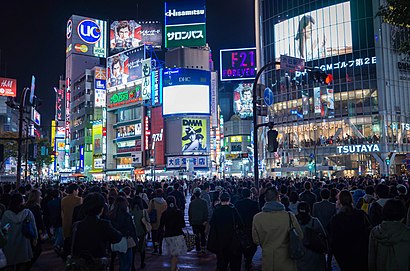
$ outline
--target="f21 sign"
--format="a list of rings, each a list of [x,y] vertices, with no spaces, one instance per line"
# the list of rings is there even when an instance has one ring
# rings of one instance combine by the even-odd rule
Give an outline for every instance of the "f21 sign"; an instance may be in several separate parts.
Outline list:
[[[241,80],[253,80],[256,75],[256,48],[241,48],[239,49],[226,49],[220,50],[220,71],[221,81]]]

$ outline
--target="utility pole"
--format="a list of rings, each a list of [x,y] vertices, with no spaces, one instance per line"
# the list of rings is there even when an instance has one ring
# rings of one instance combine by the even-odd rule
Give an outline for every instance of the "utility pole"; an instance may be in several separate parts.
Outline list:
[[[19,131],[17,143],[18,143],[18,149],[17,170],[16,183],[17,189],[20,185],[21,179],[22,149],[23,135],[22,137],[23,129],[23,125],[25,109],[25,103],[27,92],[30,91],[30,88],[24,88],[23,92],[21,95],[20,99],[20,103],[17,107],[19,110]]]

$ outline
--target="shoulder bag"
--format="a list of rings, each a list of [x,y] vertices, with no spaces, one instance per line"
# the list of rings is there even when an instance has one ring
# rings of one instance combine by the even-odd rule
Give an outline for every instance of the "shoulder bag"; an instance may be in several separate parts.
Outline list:
[[[297,260],[301,258],[305,255],[305,249],[302,241],[294,226],[291,218],[291,214],[288,212],[290,226],[289,227],[289,255],[291,259],[296,260]]]
[[[312,217],[312,228],[306,227],[305,228],[305,234],[304,239],[306,240],[305,247],[315,252],[320,254],[324,254],[328,252],[328,247],[326,235],[321,232],[316,231],[314,228],[314,220]]]
[[[28,239],[32,240],[36,238],[36,231],[29,217],[29,215],[28,214],[24,220],[23,219],[22,226],[22,232],[23,236],[27,238]]]

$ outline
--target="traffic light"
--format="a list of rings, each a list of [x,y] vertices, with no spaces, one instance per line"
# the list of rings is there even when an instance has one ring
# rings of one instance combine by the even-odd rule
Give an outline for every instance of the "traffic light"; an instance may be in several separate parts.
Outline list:
[[[276,152],[278,148],[279,143],[278,143],[277,139],[278,135],[278,131],[276,130],[270,130],[267,132],[268,140],[268,151],[271,152]]]
[[[386,165],[388,165],[389,167],[390,163],[390,158],[386,158],[385,162],[386,160]]]
[[[308,169],[309,171],[313,171],[314,169],[314,162],[315,161],[311,160],[308,165]]]
[[[331,74],[329,74],[324,71],[320,69],[314,69],[314,70],[310,72],[313,79],[313,81],[318,82],[329,85],[333,80],[333,75]]]

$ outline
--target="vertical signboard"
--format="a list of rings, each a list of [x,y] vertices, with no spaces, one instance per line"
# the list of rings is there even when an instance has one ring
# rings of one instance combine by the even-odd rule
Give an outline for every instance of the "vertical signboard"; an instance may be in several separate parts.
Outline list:
[[[327,89],[327,108],[333,110],[334,110],[334,90],[332,89]]]
[[[211,72],[211,113],[212,123],[212,127],[218,127],[218,77],[217,72]]]
[[[54,89],[56,93],[56,120],[58,121],[62,121],[63,119],[63,109],[64,103],[64,91],[65,90],[61,89],[54,88]]]
[[[156,165],[165,165],[164,153],[165,151],[165,145],[164,124],[164,120],[162,116],[162,108],[160,107],[153,107],[152,110],[151,124],[152,142],[155,142],[155,161]]]
[[[309,97],[307,91],[302,91],[302,105],[303,115],[308,115],[309,113]]]
[[[106,70],[103,68],[98,67],[95,69],[94,90],[95,88],[94,95],[94,106],[97,107],[105,107],[106,105]]]
[[[151,99],[151,58],[147,58],[149,59],[144,59],[142,62],[142,79],[143,77],[142,86],[142,100],[146,101]]]
[[[162,104],[162,69],[158,69],[160,70],[153,70],[151,73],[151,85],[152,91],[151,96],[152,102],[152,106],[157,106]]]
[[[70,146],[70,111],[71,91],[71,79],[67,77],[66,82],[66,95],[65,99],[66,103],[65,108],[65,144],[66,142],[65,149],[65,168],[69,168]]]
[[[80,158],[79,159],[80,164],[79,162],[79,167],[80,171],[83,171],[84,167],[84,147],[85,146],[81,145],[79,147]]]
[[[149,128],[149,120],[148,116],[145,116],[144,121],[144,150],[148,150],[149,148],[149,141],[151,133],[150,129]]]
[[[314,113],[321,113],[321,94],[320,87],[315,87],[314,90]]]

